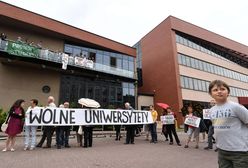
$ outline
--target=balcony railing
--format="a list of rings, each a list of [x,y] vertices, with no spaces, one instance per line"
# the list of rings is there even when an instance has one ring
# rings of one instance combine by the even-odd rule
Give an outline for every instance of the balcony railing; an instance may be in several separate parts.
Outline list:
[[[76,67],[92,70],[107,73],[130,78],[135,78],[134,73],[134,72],[114,67],[109,66],[102,64],[96,63],[91,60],[85,58],[70,56],[64,53],[62,53],[51,51],[46,49],[42,49],[20,42],[16,42],[8,40],[1,40],[0,38],[0,51],[6,52],[12,55],[14,55],[22,57],[26,57],[44,60],[57,63],[65,64]]]

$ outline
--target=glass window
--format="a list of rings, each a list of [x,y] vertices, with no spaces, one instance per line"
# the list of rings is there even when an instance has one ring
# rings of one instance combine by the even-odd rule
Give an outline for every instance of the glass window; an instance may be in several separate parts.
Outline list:
[[[129,71],[132,71],[133,73],[134,69],[134,62],[129,60]]]
[[[182,44],[183,44],[183,39],[180,35],[179,37],[179,43]]]
[[[176,33],[176,42],[179,43],[179,37]]]
[[[180,76],[181,87],[184,88],[185,88],[184,81],[184,77],[182,76]]]
[[[211,63],[210,65],[210,72],[213,73],[214,73],[213,65]]]
[[[181,54],[178,53],[178,63],[181,64],[182,64],[182,61]]]
[[[196,69],[199,69],[199,60],[196,59],[195,61],[195,65]]]
[[[104,55],[103,64],[109,66],[110,66],[110,56],[108,55]]]
[[[189,84],[189,89],[194,89],[193,85],[193,81],[192,78],[188,78]]]
[[[117,59],[117,68],[122,69],[122,59]]]
[[[191,42],[189,39],[188,44],[191,49],[193,46],[192,40]]]
[[[203,90],[202,85],[202,84],[201,80],[197,80],[198,82],[198,87],[201,92]]]
[[[206,84],[205,81],[202,80],[201,83],[202,81],[202,90],[206,92],[207,90]]]
[[[189,89],[187,88],[189,88],[189,84],[188,79],[187,77],[184,77],[184,84],[185,88]]]
[[[129,95],[129,89],[127,88],[123,88],[123,96]]]
[[[123,69],[125,70],[129,70],[129,65],[128,60],[123,59]]]
[[[202,61],[199,61],[199,69],[202,70],[203,70],[203,65]]]
[[[205,72],[208,72],[207,65],[207,63],[205,62],[203,62],[203,68]]]
[[[195,59],[194,58],[190,58],[190,61],[191,67],[195,68],[196,67],[195,63]]]
[[[129,89],[129,94],[132,96],[136,95],[135,94],[135,90],[133,89]]]
[[[103,55],[97,53],[96,56],[96,63],[103,64]]]
[[[81,53],[81,49],[76,47],[74,47],[73,50],[73,56],[75,56],[79,57]]]
[[[185,38],[183,38],[183,44],[187,46],[188,46],[187,41],[189,41]]]
[[[183,55],[181,55],[182,61],[182,65],[186,65],[186,57]]]
[[[193,42],[192,41],[193,45],[193,48],[196,49],[197,49],[197,47],[195,43]]]
[[[199,90],[198,86],[198,82],[197,79],[193,79],[194,89],[195,90]]]
[[[110,66],[112,67],[116,67],[117,65],[117,61],[115,57],[110,57]]]
[[[189,68],[190,66],[190,61],[189,57],[186,57],[186,64]]]
[[[64,52],[70,54],[73,52],[72,46],[68,45],[65,45]]]

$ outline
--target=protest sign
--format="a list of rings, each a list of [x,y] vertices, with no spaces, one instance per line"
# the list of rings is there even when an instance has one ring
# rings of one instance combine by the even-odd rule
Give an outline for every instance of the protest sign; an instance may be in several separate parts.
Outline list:
[[[174,124],[175,119],[174,116],[175,115],[165,115],[160,117],[162,124],[169,125],[170,124]]]
[[[203,119],[211,119],[211,116],[210,109],[203,109]]]
[[[201,118],[194,116],[186,116],[186,118],[184,124],[195,127],[199,127],[199,126],[201,119]]]
[[[26,112],[27,116],[25,121],[26,125],[34,125],[38,126],[45,125],[127,125],[144,124],[148,124],[153,123],[152,117],[150,111],[132,110],[123,110],[101,109],[82,109],[60,108],[45,108],[37,107]]]

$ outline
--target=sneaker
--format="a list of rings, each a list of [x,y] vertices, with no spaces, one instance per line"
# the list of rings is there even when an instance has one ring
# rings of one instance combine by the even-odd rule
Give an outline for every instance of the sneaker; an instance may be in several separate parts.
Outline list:
[[[194,147],[197,149],[200,147],[197,145]]]
[[[8,151],[7,150],[7,148],[5,148],[1,151],[4,152]]]
[[[24,147],[24,151],[28,150],[28,147]]]
[[[181,146],[181,144],[179,143],[176,144],[179,146]]]
[[[184,148],[189,148],[189,146],[187,145],[185,145]]]
[[[169,145],[173,145],[173,142],[170,142]]]
[[[204,148],[205,150],[214,149],[212,147],[206,147]]]
[[[31,151],[35,149],[36,148],[32,147],[29,149]]]
[[[13,152],[16,150],[13,148],[11,148],[10,151]]]

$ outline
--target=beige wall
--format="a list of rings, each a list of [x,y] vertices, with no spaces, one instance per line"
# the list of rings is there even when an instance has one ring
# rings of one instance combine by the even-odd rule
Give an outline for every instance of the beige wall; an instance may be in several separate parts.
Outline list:
[[[63,40],[57,39],[53,38],[55,37],[44,36],[39,34],[32,31],[27,31],[20,29],[15,28],[7,26],[1,25],[0,28],[0,32],[2,32],[6,34],[8,38],[8,39],[16,41],[18,36],[22,37],[22,39],[24,42],[26,38],[28,41],[28,43],[34,42],[34,44],[38,44],[41,40],[42,42],[42,47],[54,51],[64,51],[64,44]]]
[[[211,96],[206,92],[195,91],[193,90],[186,89],[182,89],[182,96],[184,100],[199,101],[206,102],[210,102],[210,100],[212,100]],[[238,98],[236,97],[229,96],[229,100],[236,102],[238,102]]]
[[[23,66],[17,65],[13,63],[3,64],[0,61],[0,107],[4,107],[4,110],[8,110],[15,100],[20,99],[25,99],[27,102],[25,106],[27,108],[29,104],[29,99],[35,98],[39,100],[39,104],[46,105],[47,97],[50,95],[54,95],[56,104],[58,103],[59,96],[60,76],[59,72],[57,72],[45,69],[40,69],[28,66],[27,65]],[[45,84],[51,87],[51,92],[47,94],[42,92],[42,88]]]
[[[154,105],[154,97],[153,96],[149,96],[139,95],[138,98],[138,108],[140,111],[141,107],[141,106],[145,106]]]

